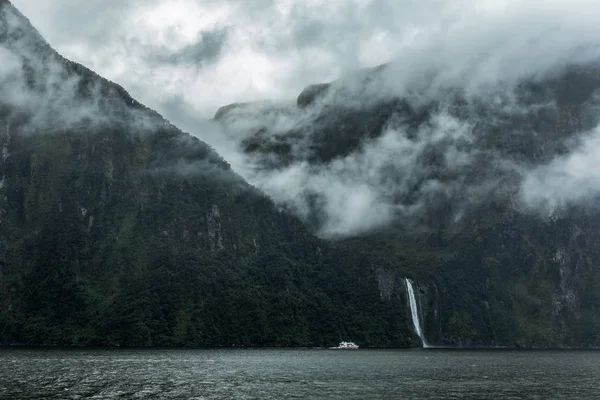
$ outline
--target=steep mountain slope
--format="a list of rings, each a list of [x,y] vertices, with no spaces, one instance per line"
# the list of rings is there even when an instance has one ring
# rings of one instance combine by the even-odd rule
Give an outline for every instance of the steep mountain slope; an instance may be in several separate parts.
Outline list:
[[[225,345],[329,345],[345,338],[370,346],[420,346],[413,329],[404,277],[414,278],[427,341],[435,345],[600,346],[599,221],[594,175],[585,170],[597,137],[600,78],[597,65],[572,65],[518,83],[473,91],[451,86],[396,91],[397,65],[381,66],[332,83],[310,86],[293,106],[267,103],[226,106],[214,118],[246,156],[247,164],[235,167],[266,196],[235,174],[227,163],[204,143],[184,133],[129,96],[125,90],[57,54],[7,0],[0,2],[0,344]]]
[[[130,97],[125,90],[55,53],[21,14],[7,0],[0,0],[0,207],[0,344],[201,345],[328,345],[350,338],[364,345],[404,346],[418,343],[410,327],[406,298],[403,291],[381,295],[379,269],[311,235],[298,219],[281,210],[232,171],[228,164],[204,143],[184,133]]]
[[[600,270],[598,193],[593,177],[577,185],[577,176],[589,174],[582,165],[575,173],[559,169],[582,164],[581,156],[592,152],[585,147],[594,144],[600,119],[600,74],[597,64],[567,66],[509,87],[500,85],[473,92],[451,86],[392,91],[400,66],[388,65],[362,71],[349,79],[307,87],[294,106],[247,104],[224,107],[214,116],[245,155],[244,176],[267,192],[278,203],[297,214],[319,235],[337,239],[393,276],[411,276],[417,280],[426,321],[425,331],[431,343],[454,345],[561,346],[600,346]]]

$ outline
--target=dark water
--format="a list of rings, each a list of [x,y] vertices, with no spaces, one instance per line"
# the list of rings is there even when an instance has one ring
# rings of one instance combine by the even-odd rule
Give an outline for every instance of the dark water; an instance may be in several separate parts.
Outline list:
[[[298,398],[321,399],[583,399],[600,398],[600,352],[589,351],[485,351],[447,350],[293,350],[266,349],[256,350],[102,350],[14,349],[0,348],[0,399],[291,399]]]

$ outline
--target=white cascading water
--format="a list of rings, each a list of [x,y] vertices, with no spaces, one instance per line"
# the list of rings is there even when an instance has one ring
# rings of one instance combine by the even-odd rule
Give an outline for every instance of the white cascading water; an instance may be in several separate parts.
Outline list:
[[[415,331],[421,340],[424,348],[430,347],[427,343],[422,329],[418,310],[418,306],[416,301],[414,289],[412,280],[408,278],[404,278],[404,282],[409,296],[409,301],[412,317],[413,324]]]

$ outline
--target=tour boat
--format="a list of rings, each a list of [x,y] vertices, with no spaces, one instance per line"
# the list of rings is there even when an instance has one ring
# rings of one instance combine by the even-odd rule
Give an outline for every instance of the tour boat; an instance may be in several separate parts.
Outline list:
[[[352,342],[341,341],[337,348],[335,349],[358,349],[359,347],[358,345]]]

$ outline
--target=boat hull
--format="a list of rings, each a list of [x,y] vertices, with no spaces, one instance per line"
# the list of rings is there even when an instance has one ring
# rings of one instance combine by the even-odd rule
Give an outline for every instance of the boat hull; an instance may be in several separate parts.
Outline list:
[[[352,342],[341,342],[338,346],[333,348],[334,349],[344,349],[355,350],[359,348],[359,346]]]

